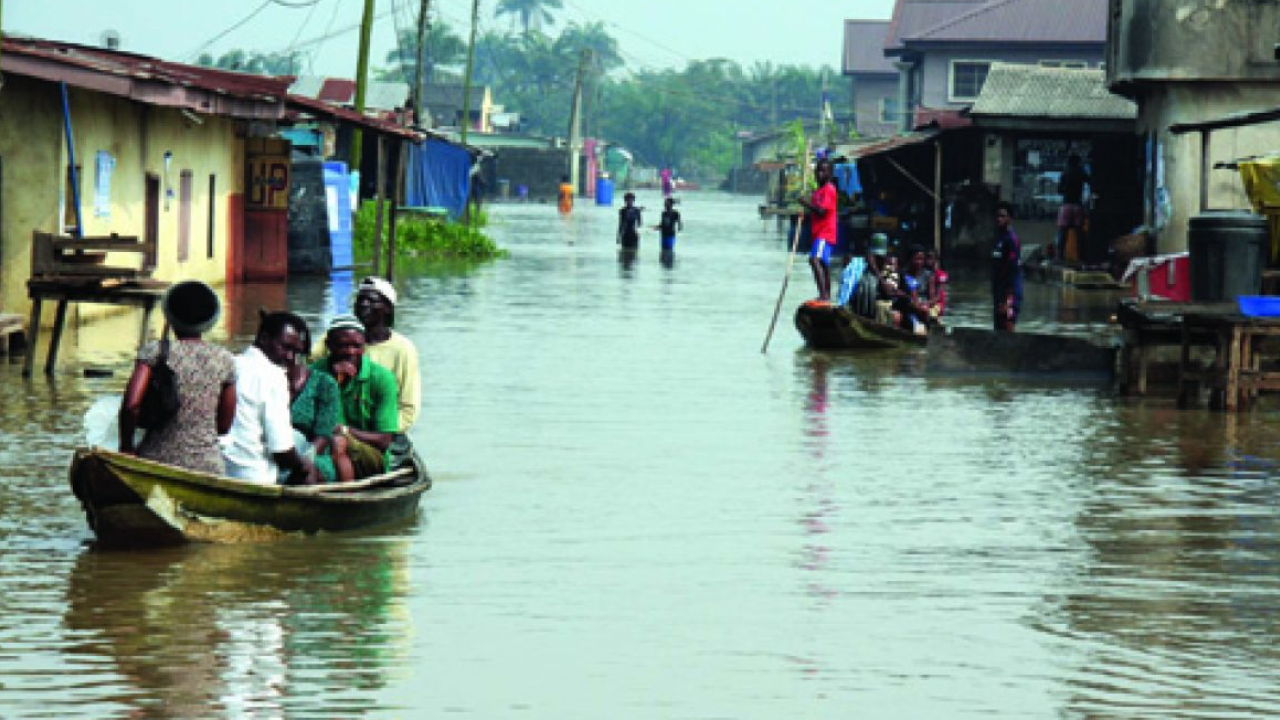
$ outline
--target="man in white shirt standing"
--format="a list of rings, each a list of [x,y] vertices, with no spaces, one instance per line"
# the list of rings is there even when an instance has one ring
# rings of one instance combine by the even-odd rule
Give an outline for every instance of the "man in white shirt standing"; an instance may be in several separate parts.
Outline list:
[[[264,484],[277,484],[282,469],[288,473],[291,484],[315,484],[320,480],[316,467],[296,452],[290,409],[291,401],[285,368],[303,352],[307,329],[304,321],[292,313],[276,312],[262,315],[255,343],[236,358],[236,410],[231,430],[220,440],[227,474],[233,478]]]

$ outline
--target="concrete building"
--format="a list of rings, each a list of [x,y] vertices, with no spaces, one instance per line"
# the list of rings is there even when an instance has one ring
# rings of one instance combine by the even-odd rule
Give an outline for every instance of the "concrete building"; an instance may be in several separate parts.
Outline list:
[[[1144,189],[1146,223],[1155,231],[1159,253],[1186,250],[1188,221],[1205,206],[1216,209],[1244,209],[1250,207],[1237,171],[1211,169],[1217,164],[1247,157],[1275,153],[1280,146],[1280,124],[1272,123],[1223,128],[1212,133],[1206,153],[1200,133],[1172,135],[1170,125],[1206,121],[1227,115],[1276,108],[1280,94],[1280,65],[1274,51],[1280,40],[1280,4],[1256,2],[1191,3],[1162,0],[1111,0],[1106,74],[1111,90],[1134,99],[1138,105],[1137,130],[1146,145],[1151,166],[1150,180]],[[1207,185],[1201,183],[1201,169],[1207,164]]]
[[[842,69],[843,74],[851,79],[855,129],[862,137],[882,137],[895,134],[901,126],[901,111],[898,105],[898,74],[894,62],[883,54],[890,27],[889,21],[866,20],[846,20]]]
[[[272,138],[280,126],[319,118],[405,138],[417,137],[408,130],[287,92],[289,79],[251,75],[180,64],[129,53],[44,40],[5,37],[0,60],[5,85],[0,90],[0,312],[27,313],[33,231],[101,237],[112,233],[154,240],[158,249],[155,277],[164,280],[199,279],[218,286],[229,280],[282,278],[286,271],[287,200],[290,168],[287,143]]]

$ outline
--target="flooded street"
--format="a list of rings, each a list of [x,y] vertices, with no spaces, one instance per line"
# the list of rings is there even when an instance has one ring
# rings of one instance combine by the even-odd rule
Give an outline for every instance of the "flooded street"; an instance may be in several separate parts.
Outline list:
[[[65,478],[72,448],[83,441],[82,414],[98,396],[120,392],[127,376],[136,316],[69,332],[55,378],[22,379],[20,358],[3,364],[0,520],[0,718],[27,718],[663,718],[1245,718],[1280,716],[1280,435],[1272,408],[1237,417],[1116,398],[1108,388],[994,379],[929,377],[920,353],[823,354],[805,350],[790,318],[797,303],[815,294],[807,266],[799,257],[768,355],[759,353],[786,265],[781,236],[757,219],[754,199],[693,193],[679,205],[686,224],[673,265],[659,263],[657,233],[647,233],[635,262],[620,262],[613,243],[617,208],[580,207],[565,220],[549,205],[491,206],[491,232],[512,256],[483,266],[404,267],[396,327],[418,342],[424,377],[424,411],[412,433],[436,479],[415,524],[362,535],[140,552],[98,552]],[[310,320],[328,319],[348,290],[303,279],[284,287],[236,289],[216,339],[242,349],[258,306],[288,303]],[[1059,328],[1090,334],[1104,324],[1114,298],[1030,284],[1022,328]],[[953,323],[985,326],[990,312],[983,271],[953,272]],[[650,190],[638,197],[653,225],[660,199]],[[113,371],[110,377],[84,378],[84,367]]]

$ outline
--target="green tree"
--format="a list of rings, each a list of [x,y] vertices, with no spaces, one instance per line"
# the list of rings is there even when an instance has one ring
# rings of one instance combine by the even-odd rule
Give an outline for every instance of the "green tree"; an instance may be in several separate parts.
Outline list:
[[[233,49],[215,58],[211,53],[202,53],[196,60],[196,65],[252,74],[267,75],[296,75],[301,72],[305,56],[299,51],[266,53],[237,49]]]
[[[550,10],[558,10],[563,8],[563,0],[499,0],[495,12],[495,17],[510,15],[514,23],[519,22],[524,34],[528,35],[531,30],[540,30],[542,25],[554,25],[554,17]]]
[[[466,42],[444,22],[431,22],[428,27],[422,48],[417,50],[417,30],[407,29],[401,30],[397,37],[396,47],[387,54],[385,60],[390,66],[379,71],[379,79],[387,80],[392,79],[413,82],[417,61],[422,63],[424,83],[431,84],[437,81],[437,69],[442,67],[457,68],[466,60]]]

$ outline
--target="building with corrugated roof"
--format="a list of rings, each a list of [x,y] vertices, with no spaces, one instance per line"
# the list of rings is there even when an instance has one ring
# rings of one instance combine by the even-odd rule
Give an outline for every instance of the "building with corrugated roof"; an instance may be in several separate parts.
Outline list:
[[[405,128],[288,92],[289,78],[258,76],[171,62],[131,53],[39,39],[4,37],[0,60],[4,81],[0,94],[0,258],[0,308],[7,312],[26,312],[33,231],[94,236],[116,234],[153,240],[158,249],[155,277],[164,280],[199,279],[218,286],[227,280],[282,278],[287,271],[286,239],[290,167],[288,144],[273,137],[279,128],[315,118],[363,127],[368,132],[406,139],[418,136]]]

